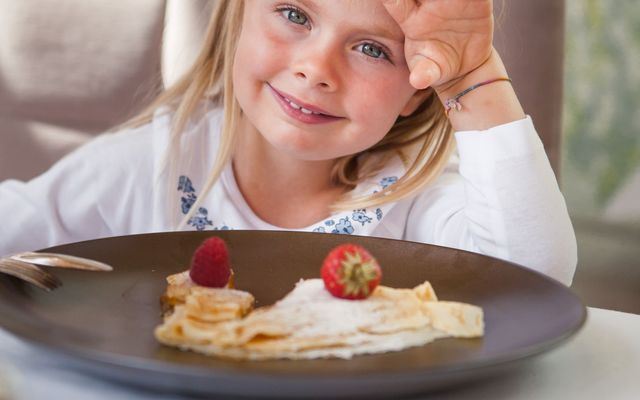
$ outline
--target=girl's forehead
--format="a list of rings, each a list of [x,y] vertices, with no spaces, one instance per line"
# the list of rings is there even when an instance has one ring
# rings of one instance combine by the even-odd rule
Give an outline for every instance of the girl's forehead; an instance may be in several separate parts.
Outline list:
[[[327,7],[342,5],[342,7],[337,10],[343,17],[348,18],[358,16],[356,23],[372,30],[382,31],[388,35],[395,36],[399,38],[403,38],[403,33],[400,27],[384,7],[381,0],[307,0],[322,4]]]
[[[403,33],[400,27],[391,16],[383,5],[381,0],[292,0],[285,3],[299,7],[304,11],[309,13],[312,20],[317,19],[317,23],[325,24],[329,23],[339,25],[345,28],[352,28],[380,35],[400,41],[404,39]],[[262,3],[269,3],[276,7],[283,2],[276,0],[249,0],[249,3],[259,2]]]

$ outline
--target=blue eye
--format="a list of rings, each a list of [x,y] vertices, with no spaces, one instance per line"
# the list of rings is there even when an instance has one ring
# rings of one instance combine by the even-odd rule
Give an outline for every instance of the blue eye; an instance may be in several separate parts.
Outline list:
[[[373,58],[378,59],[388,59],[388,57],[384,50],[379,46],[377,46],[371,43],[365,43],[358,46],[359,50],[366,55]]]
[[[308,18],[302,11],[292,7],[288,7],[280,10],[287,19],[291,22],[295,24],[302,25],[306,25],[308,22]]]
[[[371,44],[364,44],[362,47],[362,52],[370,56],[375,58],[379,58],[384,55],[382,51],[382,49]]]

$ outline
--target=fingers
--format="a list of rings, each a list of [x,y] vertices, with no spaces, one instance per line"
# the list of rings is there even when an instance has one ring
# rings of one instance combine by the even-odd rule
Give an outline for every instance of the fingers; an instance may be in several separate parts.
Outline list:
[[[410,69],[411,71],[409,79],[412,86],[417,89],[424,89],[440,81],[442,72],[438,64],[431,59],[419,55],[414,57],[414,58],[410,64]]]
[[[388,12],[398,24],[400,24],[405,21],[413,14],[415,10],[418,6],[418,2],[415,0],[382,0],[382,3]]]
[[[419,54],[417,54],[410,59],[407,56],[407,61],[411,71],[410,78],[411,85],[417,89],[425,89],[434,83],[439,81],[441,77],[441,71],[438,65],[432,60]],[[404,29],[403,24],[408,20],[415,16],[419,11],[421,4],[421,0],[382,0],[382,4],[395,21]]]

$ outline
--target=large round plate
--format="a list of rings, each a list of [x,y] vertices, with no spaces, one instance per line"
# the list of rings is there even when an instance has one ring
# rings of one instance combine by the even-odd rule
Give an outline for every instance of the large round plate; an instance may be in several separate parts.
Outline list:
[[[55,247],[47,250],[92,258],[111,264],[116,270],[108,273],[55,270],[65,285],[52,292],[45,292],[7,276],[0,277],[0,323],[5,329],[51,353],[67,364],[106,378],[161,390],[229,395],[288,397],[367,397],[394,396],[430,391],[504,370],[558,345],[581,327],[586,317],[586,308],[569,289],[543,275],[504,261],[468,252],[404,241],[324,234],[259,231],[220,231],[147,234],[96,240]],[[299,278],[318,278],[321,261],[332,247],[347,241],[365,245],[383,266],[383,284],[392,287],[412,287],[429,279],[440,299],[471,303],[483,307],[486,327],[485,336],[479,339],[442,339],[424,346],[386,354],[358,356],[351,360],[272,361],[242,362],[218,359],[163,346],[154,339],[153,330],[161,321],[159,298],[166,286],[165,276],[185,269],[195,248],[210,235],[222,236],[229,245],[237,288],[249,291],[255,296],[258,306],[273,303],[290,291]]]

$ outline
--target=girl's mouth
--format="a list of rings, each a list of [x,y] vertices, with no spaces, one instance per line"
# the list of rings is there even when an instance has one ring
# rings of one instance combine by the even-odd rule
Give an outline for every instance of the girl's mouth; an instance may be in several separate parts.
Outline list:
[[[276,100],[287,115],[301,122],[309,124],[316,124],[333,122],[344,118],[329,114],[329,113],[317,107],[310,105],[274,88],[268,83],[266,84]]]

